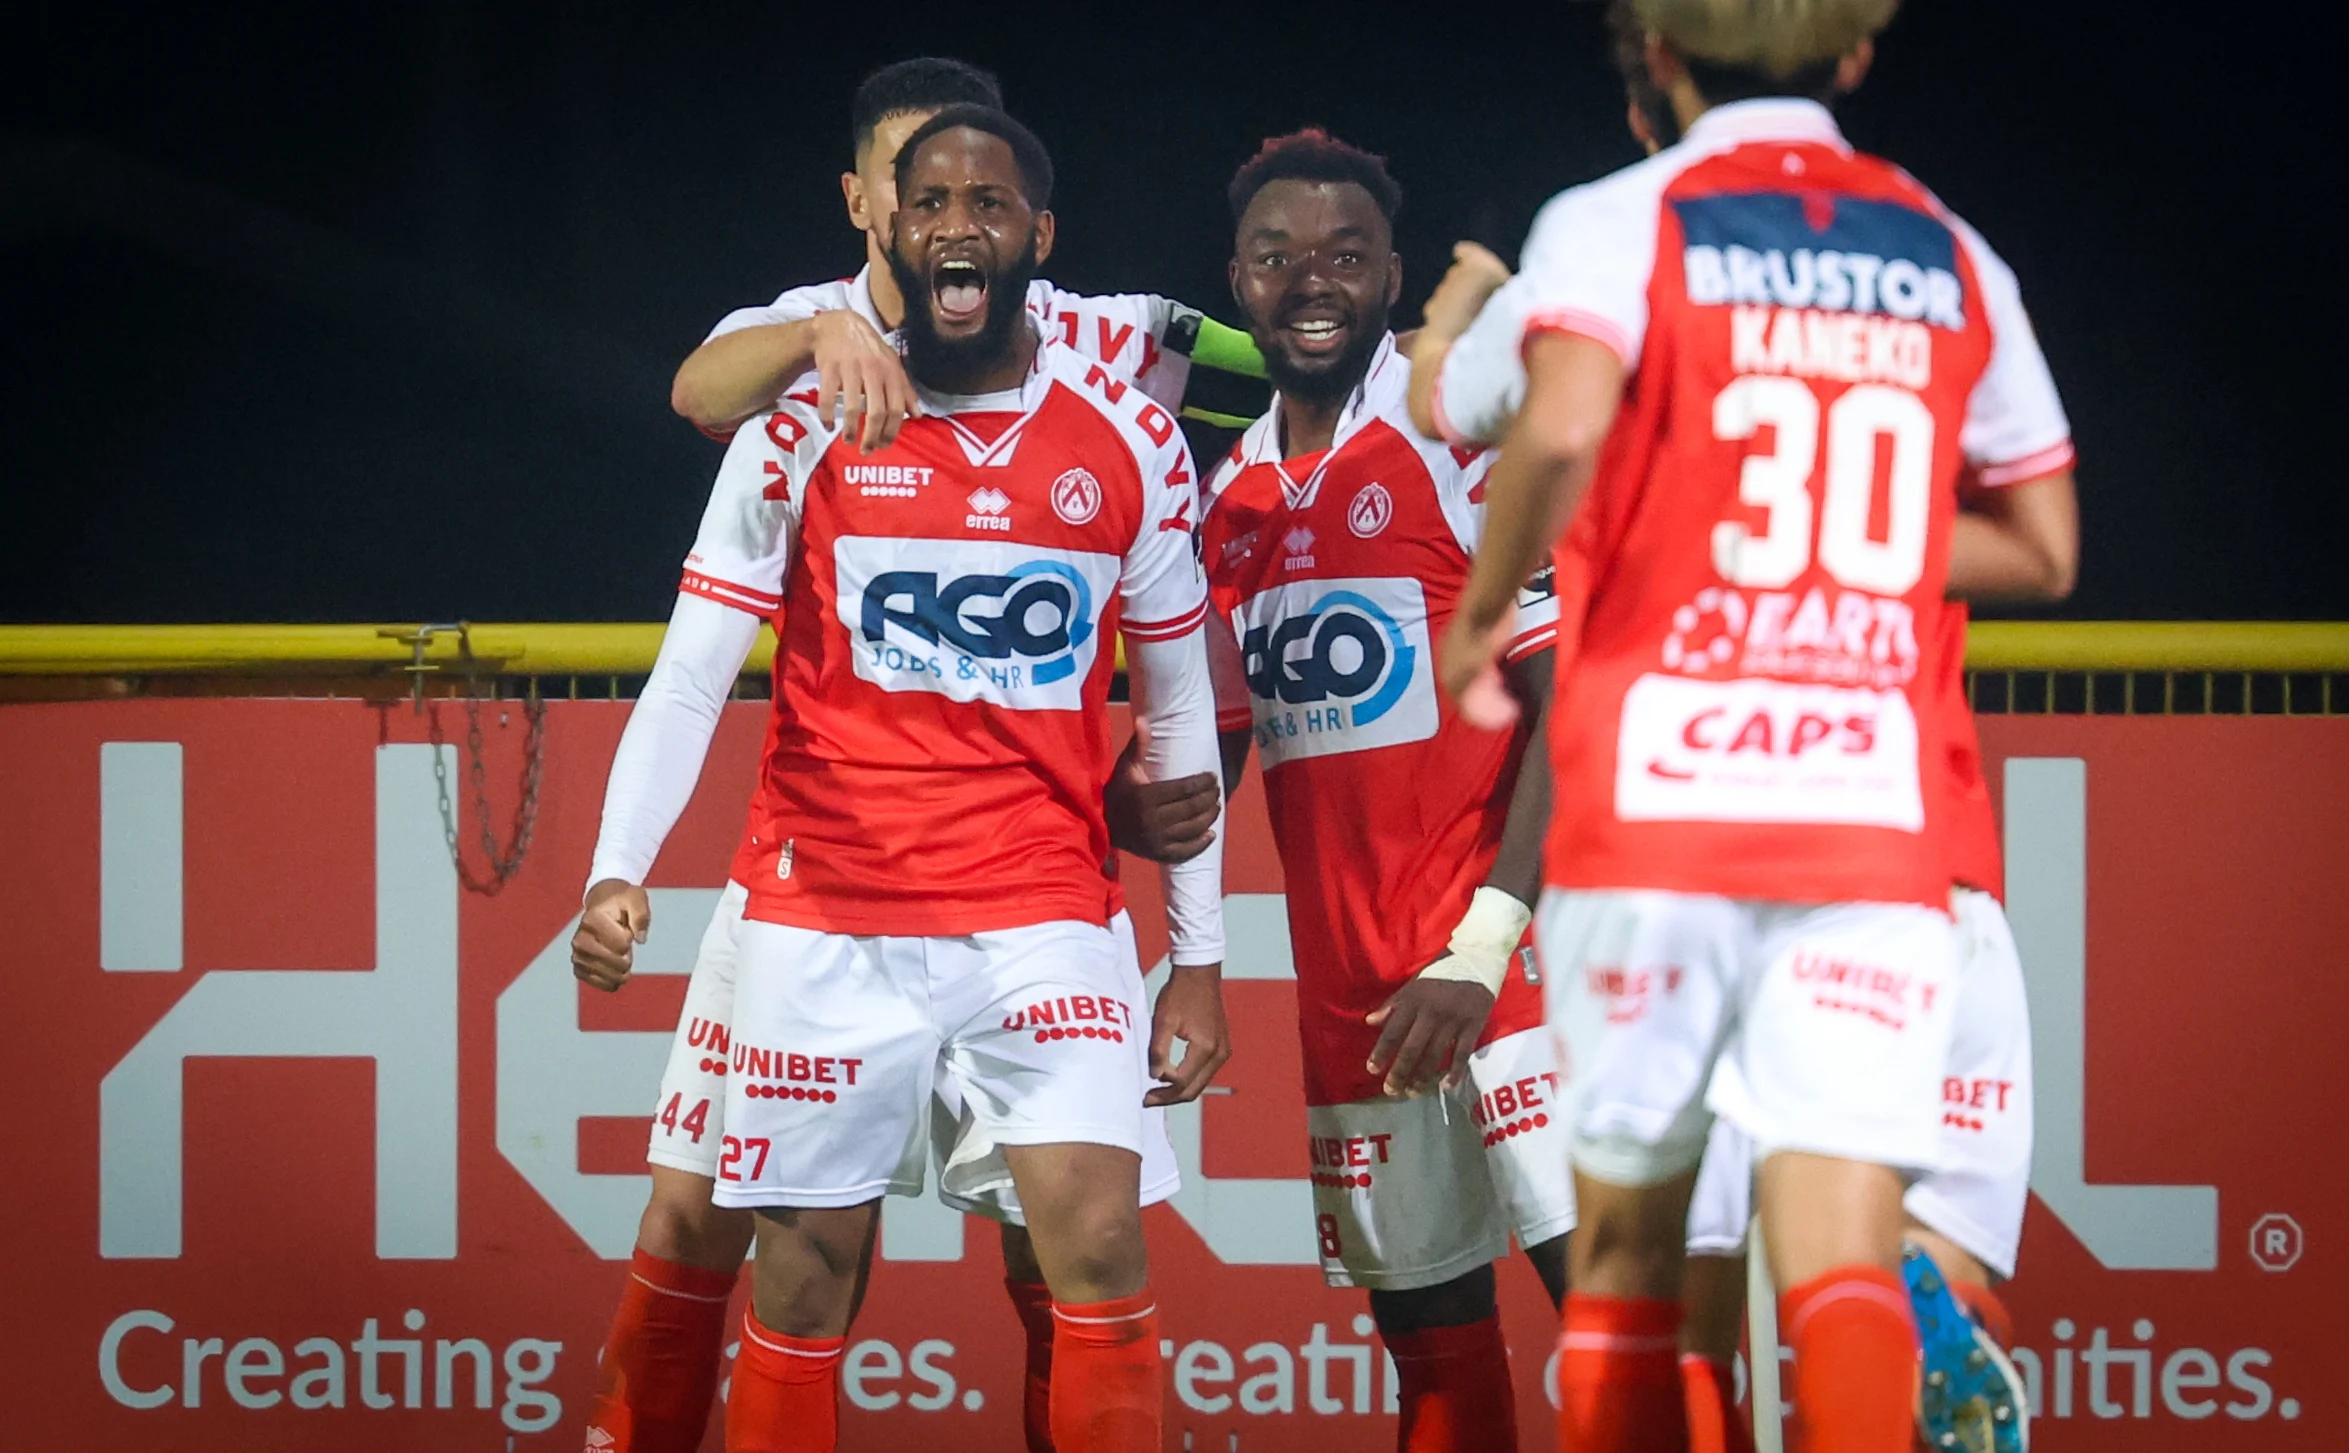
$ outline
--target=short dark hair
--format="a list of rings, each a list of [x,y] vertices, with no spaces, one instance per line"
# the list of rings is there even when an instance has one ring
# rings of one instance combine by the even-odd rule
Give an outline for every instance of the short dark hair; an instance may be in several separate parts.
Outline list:
[[[949,130],[967,128],[1000,138],[1010,147],[1019,171],[1023,195],[1034,210],[1041,212],[1049,208],[1055,180],[1049,153],[1032,131],[998,107],[974,104],[945,106],[907,138],[895,161],[895,180],[902,198],[910,165],[921,147],[933,138]]]
[[[942,57],[914,57],[884,66],[864,77],[852,100],[852,149],[860,155],[870,144],[879,123],[894,116],[934,111],[958,104],[974,104],[999,108],[1004,104],[999,83],[993,74],[963,61]]]
[[[1366,191],[1390,225],[1403,202],[1402,189],[1386,170],[1385,159],[1350,145],[1319,128],[1309,128],[1266,139],[1256,154],[1239,168],[1229,183],[1227,195],[1235,225],[1258,193],[1269,183],[1285,180],[1358,184]]]

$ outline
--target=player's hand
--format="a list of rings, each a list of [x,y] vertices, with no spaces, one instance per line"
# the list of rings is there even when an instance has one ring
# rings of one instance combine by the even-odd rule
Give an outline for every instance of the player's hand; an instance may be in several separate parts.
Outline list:
[[[1196,1100],[1231,1054],[1229,1030],[1220,990],[1221,965],[1174,966],[1154,1005],[1149,1062],[1151,1076],[1162,1084],[1145,1095],[1145,1106],[1163,1106]],[[1186,1051],[1179,1065],[1172,1057],[1176,1038],[1186,1041]]]
[[[867,453],[891,443],[916,405],[912,383],[894,346],[864,318],[851,310],[837,310],[816,314],[811,324],[814,336],[813,361],[819,380],[817,410],[820,421],[856,437],[860,451]]]
[[[1463,615],[1455,615],[1438,649],[1439,682],[1446,694],[1457,700],[1462,718],[1480,729],[1499,731],[1512,728],[1520,716],[1520,704],[1504,680],[1498,663],[1514,623],[1512,610],[1488,628],[1478,629]]]
[[[1183,863],[1200,854],[1215,841],[1214,824],[1220,800],[1218,775],[1211,772],[1155,783],[1142,775],[1138,737],[1128,742],[1105,787],[1104,802],[1111,847],[1167,864]]]
[[[1461,241],[1453,248],[1453,263],[1424,307],[1424,324],[1418,335],[1448,344],[1464,334],[1491,295],[1510,279],[1511,273],[1495,254],[1474,242]]]
[[[1368,1023],[1382,1029],[1365,1067],[1373,1075],[1382,1076],[1384,1094],[1399,1098],[1422,1093],[1440,1071],[1444,1088],[1454,1087],[1466,1076],[1469,1060],[1496,1000],[1493,994],[1478,984],[1458,980],[1415,977],[1366,1018]]]
[[[588,889],[580,921],[571,944],[574,975],[581,983],[611,993],[623,986],[631,972],[634,946],[645,941],[651,922],[648,896],[642,887],[619,879],[604,879]]]

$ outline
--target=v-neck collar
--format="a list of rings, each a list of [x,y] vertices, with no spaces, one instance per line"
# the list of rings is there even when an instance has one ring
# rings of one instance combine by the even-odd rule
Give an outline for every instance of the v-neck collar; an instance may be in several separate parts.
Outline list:
[[[1364,376],[1342,409],[1329,446],[1322,451],[1303,479],[1297,478],[1284,454],[1281,438],[1281,396],[1275,391],[1269,408],[1243,435],[1241,460],[1244,467],[1270,463],[1280,481],[1284,498],[1291,512],[1310,508],[1333,461],[1361,428],[1390,411],[1400,400],[1409,372],[1390,332],[1384,335]]]

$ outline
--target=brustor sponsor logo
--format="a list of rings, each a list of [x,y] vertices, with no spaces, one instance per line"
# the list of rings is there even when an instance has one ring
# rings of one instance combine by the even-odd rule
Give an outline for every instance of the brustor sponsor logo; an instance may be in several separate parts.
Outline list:
[[[1068,524],[1080,526],[1088,523],[1096,517],[1102,504],[1102,490],[1097,478],[1088,470],[1080,467],[1068,470],[1055,479],[1050,490],[1050,497],[1055,513]]]
[[[1393,517],[1394,507],[1391,495],[1380,483],[1372,482],[1358,491],[1349,505],[1347,515],[1349,528],[1358,538],[1372,538],[1382,532]]]
[[[998,532],[1008,532],[1013,527],[1007,513],[1012,500],[1003,492],[992,486],[981,486],[966,497],[973,513],[966,516],[965,523],[968,528]]]
[[[1964,329],[1963,288],[1958,278],[1946,269],[1901,258],[1831,250],[1769,248],[1760,250],[1732,244],[1726,246],[1692,245],[1684,250],[1683,264],[1688,300],[1699,305],[1752,304],[1832,312],[1879,313],[1954,330]]]

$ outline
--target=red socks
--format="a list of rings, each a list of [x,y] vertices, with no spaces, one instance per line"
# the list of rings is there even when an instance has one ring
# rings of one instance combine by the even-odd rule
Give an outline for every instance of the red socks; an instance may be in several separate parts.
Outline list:
[[[1717,1362],[1695,1353],[1683,1353],[1679,1359],[1688,1421],[1690,1453],[1755,1453],[1752,1434],[1736,1406],[1734,1367],[1730,1362]]]
[[[1563,1453],[1686,1453],[1690,1446],[1682,1378],[1678,1363],[1678,1330],[1683,1312],[1677,1299],[1634,1299],[1570,1293],[1566,1301],[1560,1365],[1560,1448]]]
[[[1028,1453],[1054,1453],[1049,1406],[1056,1327],[1050,1292],[1043,1283],[1006,1279],[1005,1286],[1027,1337],[1023,1393],[1023,1425]]]
[[[1518,1446],[1515,1403],[1503,1332],[1497,1315],[1470,1324],[1386,1335],[1385,1342],[1396,1364],[1400,1417],[1399,1453],[1514,1453]]]
[[[739,1270],[714,1271],[664,1260],[638,1248],[601,1358],[597,1390],[588,1416],[588,1446],[600,1453],[692,1453],[701,1443],[718,1381],[727,1306]]]
[[[834,1453],[838,1439],[838,1377],[845,1337],[809,1339],[790,1337],[767,1330],[747,1308],[742,1323],[742,1335],[728,1398],[725,1437],[726,1453]]]
[[[2013,1327],[2011,1315],[1990,1287],[1951,1279],[1948,1284],[1955,1299],[2001,1349],[2013,1347]]]
[[[1782,1294],[1779,1303],[1780,1336],[1793,1351],[1794,1413],[1789,1446],[1797,1453],[1898,1453],[1912,1447],[1920,1349],[1905,1288],[1899,1274],[1871,1265],[1839,1267]]]
[[[1154,1297],[1146,1288],[1131,1296],[1090,1304],[1056,1304],[1049,1405],[1050,1435],[1057,1453],[1159,1453],[1162,1445],[1163,1399],[1157,1310]]]

